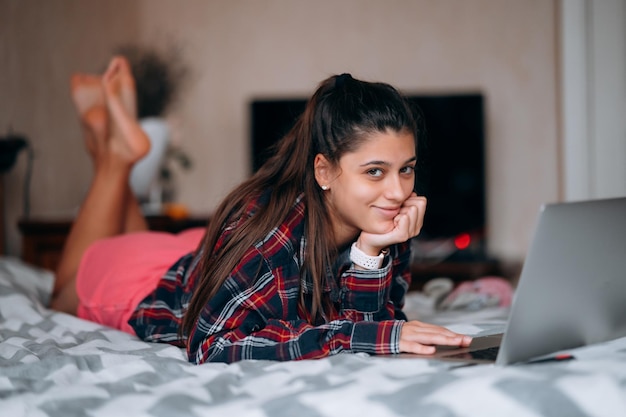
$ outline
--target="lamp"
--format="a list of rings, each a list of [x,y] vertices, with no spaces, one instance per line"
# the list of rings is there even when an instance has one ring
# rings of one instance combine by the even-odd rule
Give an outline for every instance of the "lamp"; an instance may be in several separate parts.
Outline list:
[[[20,151],[28,146],[27,140],[23,137],[10,132],[6,137],[0,137],[0,174],[8,173],[13,166]]]
[[[17,156],[22,149],[30,149],[28,141],[25,137],[15,134],[10,131],[7,135],[0,138],[0,228],[0,255],[5,253],[5,229],[6,224],[5,213],[5,207],[4,174],[10,171],[16,162]],[[29,201],[28,197],[29,193],[28,189],[31,169],[32,153],[31,149],[28,170],[24,185],[25,190],[24,201],[24,212],[29,213]]]

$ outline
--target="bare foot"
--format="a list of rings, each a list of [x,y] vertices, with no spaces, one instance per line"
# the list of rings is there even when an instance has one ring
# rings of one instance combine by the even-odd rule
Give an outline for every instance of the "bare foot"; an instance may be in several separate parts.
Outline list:
[[[88,151],[94,160],[97,158],[97,154],[101,151],[107,136],[108,118],[108,112],[106,106],[105,98],[100,76],[89,74],[77,73],[72,75],[70,83],[72,99],[80,119],[84,133],[86,146]]]
[[[134,163],[147,154],[150,148],[150,141],[138,123],[136,115],[136,96],[134,80],[128,62],[125,58],[118,56],[112,59],[102,78],[102,84],[104,88],[104,93],[110,117],[109,142],[110,149],[130,163]]]

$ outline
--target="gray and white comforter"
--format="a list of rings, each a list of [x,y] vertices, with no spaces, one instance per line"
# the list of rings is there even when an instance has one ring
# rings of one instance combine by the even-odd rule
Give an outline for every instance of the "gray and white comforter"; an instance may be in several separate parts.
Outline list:
[[[575,350],[576,360],[566,362],[511,366],[504,368],[488,365],[460,367],[450,363],[414,358],[375,357],[358,354],[344,354],[324,359],[284,363],[265,361],[245,361],[231,365],[221,364],[190,365],[180,349],[167,345],[145,343],[127,334],[45,309],[52,282],[51,273],[30,267],[12,258],[0,258],[0,416],[290,416],[378,416],[626,416],[626,338]],[[505,311],[461,315],[433,315],[427,318],[447,325],[457,331],[475,334],[487,334],[503,330]],[[412,318],[422,313],[409,296],[408,313]]]

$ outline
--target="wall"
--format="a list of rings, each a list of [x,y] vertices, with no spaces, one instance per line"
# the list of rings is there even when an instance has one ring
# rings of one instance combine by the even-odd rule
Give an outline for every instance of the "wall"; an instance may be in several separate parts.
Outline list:
[[[106,64],[111,51],[119,43],[136,38],[138,34],[136,5],[122,0],[86,3],[80,0],[47,1],[25,0],[1,0],[0,5],[0,134],[5,135],[11,127],[14,132],[25,135],[32,143],[34,150],[33,174],[31,184],[31,213],[36,216],[73,215],[90,183],[91,167],[84,149],[77,117],[72,105],[69,90],[69,79],[73,71],[100,72]],[[7,215],[6,252],[16,256],[20,249],[20,237],[16,223],[23,213],[23,187],[27,169],[27,153],[19,154],[15,167],[4,177],[6,217]]]
[[[184,126],[184,146],[202,158],[181,185],[180,198],[197,211],[213,206],[225,192],[247,174],[247,102],[257,96],[309,94],[322,79],[333,73],[350,72],[361,78],[385,81],[410,92],[434,92],[480,90],[486,95],[488,143],[488,213],[491,252],[501,256],[518,259],[524,255],[540,203],[558,199],[556,53],[555,4],[550,1],[451,0],[437,1],[394,0],[385,2],[374,0],[295,2],[284,0],[211,2],[190,0],[182,8],[172,2],[146,0],[141,3],[141,36],[146,42],[167,32],[182,45],[195,72],[192,86],[179,113]]]
[[[117,7],[107,3],[81,2],[81,10],[25,12],[34,2],[8,1],[12,23],[9,33],[21,32],[23,26],[35,27],[35,42],[9,45],[15,56],[9,78],[38,85],[36,92],[12,87],[8,96],[20,104],[15,112],[0,115],[0,128],[13,121],[14,128],[30,133],[38,148],[33,187],[33,213],[46,214],[69,210],[79,204],[91,173],[82,151],[66,88],[68,72],[103,60],[103,51],[123,38],[160,44],[173,42],[181,46],[191,73],[185,94],[174,114],[181,126],[182,147],[194,156],[194,169],[189,173],[179,173],[179,199],[197,213],[208,213],[231,187],[248,175],[248,145],[247,104],[253,97],[309,95],[320,81],[333,73],[350,72],[358,78],[386,81],[408,92],[419,93],[483,90],[487,100],[488,213],[490,250],[494,255],[517,259],[524,257],[540,203],[559,199],[559,176],[557,90],[556,1],[448,0],[359,0],[303,2],[284,0],[248,0],[216,1],[188,0],[184,3],[161,0],[138,0],[118,5],[124,22],[111,18]],[[99,48],[91,48],[89,39],[75,37],[84,18]],[[47,71],[55,61],[61,67],[53,73]],[[79,2],[62,2],[63,10]],[[118,30],[107,29],[107,25],[118,25]]]

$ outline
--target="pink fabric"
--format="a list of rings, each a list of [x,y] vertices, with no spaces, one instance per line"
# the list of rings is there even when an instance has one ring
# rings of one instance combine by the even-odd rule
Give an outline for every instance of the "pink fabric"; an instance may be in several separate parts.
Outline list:
[[[78,317],[116,328],[134,335],[134,330],[126,323],[138,304],[156,285],[165,272],[181,257],[197,248],[205,232],[205,228],[193,228],[177,234],[158,232],[141,232],[117,236],[100,240],[91,245],[84,254],[79,267],[76,284],[79,300]]]
[[[481,307],[495,305],[501,307],[507,307],[511,305],[513,294],[513,287],[506,279],[494,276],[487,276],[476,280],[463,282],[456,287],[453,291],[448,294],[441,304],[442,308],[462,308],[477,309]]]

